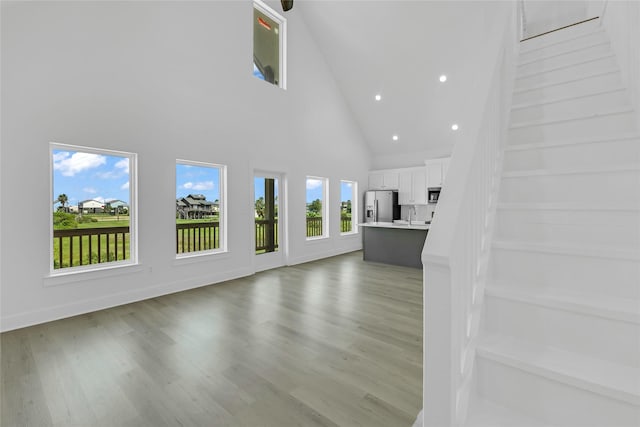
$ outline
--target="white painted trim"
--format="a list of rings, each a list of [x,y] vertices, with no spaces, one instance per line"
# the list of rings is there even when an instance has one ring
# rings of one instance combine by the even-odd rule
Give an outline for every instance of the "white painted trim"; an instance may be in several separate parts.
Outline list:
[[[56,306],[41,310],[20,313],[2,318],[0,322],[0,332],[4,332],[43,323],[92,312],[157,297],[164,295],[196,288],[239,278],[254,275],[253,269],[246,267],[218,274],[212,274],[148,287],[110,295],[94,299],[83,300]],[[143,269],[139,272],[148,274],[151,269]]]
[[[344,254],[358,251],[362,249],[361,241],[360,243],[358,240],[358,244],[353,247],[341,248],[333,249],[319,253],[297,257],[291,257],[286,265],[290,266],[316,261],[327,258]]]

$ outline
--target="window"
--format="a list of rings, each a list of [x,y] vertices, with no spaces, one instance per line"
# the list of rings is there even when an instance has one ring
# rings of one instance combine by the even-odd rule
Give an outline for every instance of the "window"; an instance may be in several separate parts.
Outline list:
[[[225,250],[225,231],[224,222],[225,204],[224,195],[226,170],[226,166],[183,160],[177,160],[176,165],[176,209],[175,213],[176,221],[176,252],[178,256],[186,254],[220,252]]]
[[[286,65],[286,20],[263,2],[259,0],[255,0],[253,12],[253,74],[258,78],[285,89]]]
[[[340,222],[340,232],[344,234],[355,233],[357,222],[357,203],[355,198],[354,200],[354,194],[357,194],[357,186],[356,182],[341,180],[341,187]]]
[[[327,211],[325,201],[328,199],[327,194],[327,178],[307,177],[306,182],[306,235],[308,239],[327,237],[328,223]]]
[[[101,267],[105,264],[118,265],[132,264],[136,262],[135,216],[136,212],[136,154],[58,144],[51,144],[52,197],[51,258],[51,272],[89,270]]]

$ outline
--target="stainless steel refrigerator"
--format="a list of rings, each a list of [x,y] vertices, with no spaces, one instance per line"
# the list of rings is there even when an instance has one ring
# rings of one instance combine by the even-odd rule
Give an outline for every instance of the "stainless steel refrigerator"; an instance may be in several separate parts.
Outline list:
[[[365,191],[364,210],[365,214],[364,223],[377,222],[392,222],[396,219],[400,219],[400,207],[398,204],[398,191]]]

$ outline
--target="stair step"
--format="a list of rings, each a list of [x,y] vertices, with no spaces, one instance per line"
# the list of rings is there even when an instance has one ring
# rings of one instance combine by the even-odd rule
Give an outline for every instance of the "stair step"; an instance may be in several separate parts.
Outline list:
[[[593,295],[555,288],[549,288],[542,290],[521,286],[509,286],[503,283],[492,282],[485,287],[485,294],[492,296],[537,305],[549,308],[596,316],[618,321],[640,324],[640,301],[627,298],[618,298],[607,295]]]
[[[571,175],[581,175],[604,174],[620,172],[629,172],[640,171],[640,164],[633,163],[631,164],[619,165],[599,168],[583,169],[557,169],[553,170],[539,169],[512,171],[503,172],[503,178],[512,178],[533,177],[548,176]]]
[[[633,113],[633,109],[628,106],[621,106],[623,107],[611,108],[607,111],[592,113],[582,113],[584,112],[569,114],[562,117],[557,117],[540,119],[513,123],[510,125],[510,129],[519,129],[531,127],[550,125],[572,121],[588,120],[600,117],[612,116],[620,114]]]
[[[599,19],[595,19],[580,24],[571,26],[566,28],[543,35],[525,40],[521,42],[520,54],[527,54],[540,49],[547,49],[555,45],[571,43],[573,41],[580,38],[587,37],[597,32],[602,32],[602,28],[600,26]]]
[[[495,335],[490,335],[483,338],[477,348],[477,354],[481,357],[495,361],[529,373],[562,383],[633,405],[640,405],[640,370],[590,357],[577,353],[566,351],[551,347],[543,347],[510,337]]]
[[[569,51],[540,58],[521,63],[517,66],[517,76],[530,76],[534,73],[552,71],[559,69],[560,67],[571,66],[577,63],[606,55],[610,55],[612,52],[610,43],[606,40]]]
[[[501,244],[499,240],[497,245],[493,245],[490,260],[489,276],[493,281],[521,286],[526,286],[542,292],[554,287],[560,291],[565,291],[589,294],[602,294],[617,298],[627,298],[640,301],[640,262],[622,258],[585,257],[582,253],[572,254],[566,251],[560,255],[543,246],[533,247],[529,246]],[[511,246],[516,246],[519,250],[514,250]],[[596,255],[592,252],[588,255]]]
[[[567,96],[592,90],[594,87],[599,88],[614,88],[622,85],[622,80],[620,68],[615,67],[610,69],[586,74],[577,77],[573,75],[563,79],[539,84],[520,87],[514,90],[513,97],[513,105]]]
[[[474,395],[471,400],[466,421],[464,425],[467,427],[552,427],[552,426],[538,419],[532,418],[522,413],[497,404],[481,397]]]
[[[548,69],[517,75],[515,81],[515,86],[516,90],[567,80],[576,79],[586,76],[591,76],[597,73],[619,69],[614,53],[607,53],[588,58],[583,59],[570,64],[565,64],[560,66],[550,67]]]
[[[551,243],[547,242],[543,243],[537,243],[516,241],[494,240],[493,244],[493,248],[505,250],[524,252],[536,252],[548,254],[563,255],[607,259],[634,261],[640,261],[640,253],[635,248],[631,249],[615,247],[595,246],[588,246],[584,245],[576,246],[571,246],[565,242]]]
[[[519,103],[512,104],[511,111],[521,110],[533,107],[537,107],[554,104],[590,97],[606,94],[620,92],[624,92],[628,89],[623,86],[619,85],[612,88],[597,88],[575,94],[565,95]]]
[[[632,203],[610,204],[605,205],[599,204],[595,205],[592,203],[568,203],[564,202],[556,203],[524,202],[522,203],[500,203],[497,205],[497,209],[502,210],[540,210],[587,211],[616,212],[614,211],[635,212],[640,212],[640,203]]]
[[[528,51],[520,52],[518,65],[524,64],[558,55],[561,55],[598,44],[607,42],[608,40],[603,30],[600,30],[592,32],[560,42]]]
[[[524,144],[511,144],[506,147],[504,151],[536,150],[539,149],[559,147],[574,145],[583,145],[590,144],[607,143],[617,141],[640,140],[640,135],[634,131],[633,133],[592,137],[569,139],[571,138],[553,141],[546,140]]]
[[[603,112],[616,111],[617,109],[630,107],[630,99],[625,87],[612,88],[602,89],[588,93],[577,94],[549,100],[544,100],[516,106],[511,109],[511,123],[517,123],[566,117],[567,111],[571,111],[573,116],[597,114]]]

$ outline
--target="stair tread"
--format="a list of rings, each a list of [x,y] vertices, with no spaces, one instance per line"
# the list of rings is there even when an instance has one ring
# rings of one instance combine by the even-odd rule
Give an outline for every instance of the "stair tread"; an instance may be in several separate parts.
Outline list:
[[[591,49],[591,48],[603,45],[610,44],[610,42],[604,38],[601,40],[595,41],[590,44],[583,46],[575,47],[558,52],[553,53],[549,55],[538,57],[540,58],[528,59],[518,63],[518,67],[536,63],[534,62],[542,61],[558,57],[575,52],[583,50]]]
[[[557,40],[548,44],[531,48],[528,48],[527,44],[526,44],[528,40],[523,41],[521,49],[519,54],[526,54],[540,50],[546,49],[557,45],[567,43],[573,41],[577,39],[587,37],[599,33],[604,33],[604,30],[602,28],[598,28],[591,31],[565,38],[561,40]],[[529,40],[534,40],[533,38]]]
[[[532,169],[512,171],[507,171],[503,172],[503,178],[531,177],[536,176],[566,175],[579,174],[594,174],[614,172],[636,171],[640,171],[640,163],[630,163],[621,165],[601,167],[600,168],[578,169],[574,168],[568,169]]]
[[[548,82],[539,83],[529,86],[522,87],[518,88],[514,88],[514,94],[541,89],[545,89],[550,87],[576,82],[582,80],[586,80],[591,78],[603,76],[609,74],[620,73],[620,69],[616,67],[607,70],[594,72],[587,74],[575,77]]]
[[[559,147],[571,145],[577,145],[599,143],[607,143],[609,142],[640,139],[640,135],[634,132],[633,133],[621,134],[609,137],[591,137],[572,139],[567,139],[555,141],[530,143],[524,144],[510,144],[504,149],[507,151],[517,151],[538,149]]]
[[[617,92],[625,91],[627,88],[621,85],[615,85],[617,86],[604,89],[599,89],[575,95],[568,95],[547,99],[545,99],[517,104],[512,105],[511,111],[540,106],[585,98]]]
[[[564,116],[566,117],[554,118],[538,119],[530,121],[512,123],[508,129],[515,129],[535,126],[552,124],[578,120],[590,119],[618,114],[631,113],[634,111],[632,107],[628,106],[623,107],[611,108],[607,110],[600,112],[589,113],[587,114],[583,113]]]
[[[640,405],[640,369],[614,363],[557,348],[538,345],[511,337],[494,334],[489,334],[482,338],[478,344],[477,351],[479,355],[537,375],[541,376],[636,405]]]
[[[522,413],[498,404],[478,396],[474,395],[469,406],[468,415],[465,425],[467,427],[553,427],[547,424],[540,420],[532,418]]]
[[[619,203],[613,204],[575,203],[562,202],[556,203],[532,202],[516,203],[518,202],[502,202],[497,205],[497,209],[506,210],[552,210],[605,211],[640,211],[640,203],[629,203],[623,204]]]
[[[485,290],[488,295],[541,305],[547,307],[556,308],[618,320],[640,324],[640,301],[629,298],[623,298],[600,294],[596,295],[555,288],[549,288],[544,290],[531,288],[510,286],[505,283],[493,281],[486,286]]]
[[[521,74],[519,72],[516,76],[516,80],[519,80],[535,76],[576,66],[589,63],[608,58],[613,58],[615,57],[614,53],[605,53],[607,54],[602,54],[586,59],[581,59],[571,63],[554,66],[540,70],[535,71]]]
[[[539,252],[564,255],[572,255],[613,259],[619,259],[635,261],[640,261],[640,249],[636,248],[628,248],[614,247],[603,245],[593,246],[571,244],[566,242],[552,242],[538,243],[526,241],[498,240],[494,240],[492,247],[499,249],[517,250],[533,252]]]

